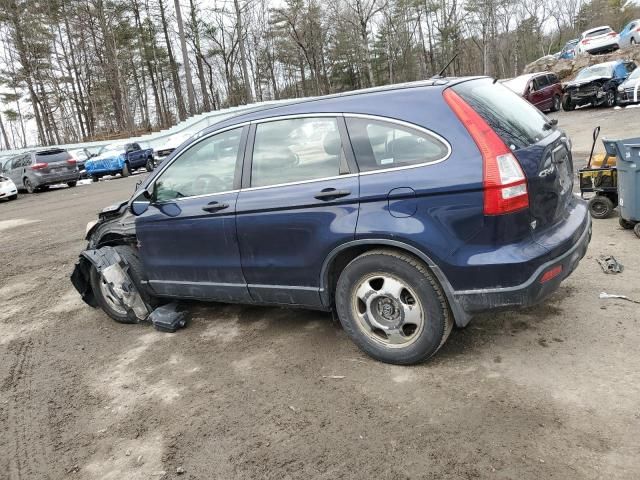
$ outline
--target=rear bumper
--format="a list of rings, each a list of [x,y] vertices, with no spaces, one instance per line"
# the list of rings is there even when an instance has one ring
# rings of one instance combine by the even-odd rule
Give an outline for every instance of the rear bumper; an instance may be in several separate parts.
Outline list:
[[[484,311],[513,307],[531,306],[541,302],[557,289],[561,282],[573,272],[586,253],[592,234],[592,225],[590,216],[587,216],[583,231],[578,239],[572,246],[562,253],[540,265],[529,279],[519,285],[507,287],[474,290],[454,291],[453,296],[459,307],[469,316]],[[561,273],[547,282],[541,283],[542,276],[551,269],[559,266],[563,267]]]
[[[584,51],[590,54],[595,54],[613,51],[619,49],[619,45],[617,41],[613,41],[615,42],[594,45],[589,47],[584,47]]]
[[[76,171],[62,173],[35,175],[29,178],[33,181],[34,186],[39,186],[52,185],[76,181],[79,179],[79,173],[76,169]]]

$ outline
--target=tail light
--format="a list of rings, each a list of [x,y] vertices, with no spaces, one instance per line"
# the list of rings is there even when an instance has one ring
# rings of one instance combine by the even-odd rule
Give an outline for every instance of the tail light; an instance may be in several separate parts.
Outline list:
[[[580,42],[585,45],[589,43],[590,41],[589,39],[585,39]]]
[[[33,170],[40,170],[48,167],[48,163],[39,163],[41,162],[33,164],[30,168]]]
[[[68,159],[67,162],[67,164],[74,166],[76,165],[77,161],[74,159]]]
[[[608,35],[608,36],[613,37],[617,36],[618,34],[615,32],[610,32]]]
[[[540,279],[540,283],[543,284],[551,280],[556,277],[562,273],[563,269],[562,265],[558,265],[549,269],[544,273]]]
[[[529,207],[529,198],[526,178],[519,163],[508,147],[482,117],[453,90],[448,89],[443,92],[445,100],[468,131],[481,152],[483,161],[484,215],[500,215],[515,212]]]

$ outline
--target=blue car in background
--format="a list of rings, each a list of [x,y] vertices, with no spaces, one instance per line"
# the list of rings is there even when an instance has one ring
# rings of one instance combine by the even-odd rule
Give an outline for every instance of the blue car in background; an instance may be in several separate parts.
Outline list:
[[[621,48],[635,45],[640,44],[640,19],[636,19],[628,23],[620,33],[619,44]]]
[[[567,42],[561,51],[559,57],[561,59],[574,59],[577,53],[577,46],[579,42],[579,39],[572,39]]]
[[[455,324],[462,327],[478,312],[536,304],[546,299],[575,268],[585,253],[591,237],[591,221],[586,203],[574,194],[571,144],[565,133],[527,101],[489,77],[444,78],[309,99],[279,106],[265,106],[212,125],[174,151],[138,188],[130,200],[106,209],[87,228],[87,245],[70,280],[88,305],[99,307],[117,322],[160,321],[156,308],[171,299],[301,307],[335,312],[348,336],[366,353],[384,362],[409,365],[429,358],[443,345]]]
[[[113,144],[105,147],[99,151],[98,155],[87,160],[84,164],[86,175],[97,181],[103,176],[120,174],[125,177],[135,170],[144,167],[149,171],[153,170],[153,148],[148,148],[144,149],[136,142],[131,143]]]

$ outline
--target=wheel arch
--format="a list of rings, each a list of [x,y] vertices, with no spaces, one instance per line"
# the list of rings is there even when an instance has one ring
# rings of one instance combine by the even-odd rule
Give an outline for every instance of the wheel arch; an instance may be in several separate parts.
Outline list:
[[[387,239],[361,239],[345,243],[333,249],[327,256],[321,269],[320,286],[320,294],[322,303],[326,306],[333,307],[335,289],[339,275],[347,264],[360,255],[368,251],[381,248],[394,250],[412,255],[424,263],[429,270],[434,275],[445,295],[457,326],[462,327],[468,324],[471,318],[455,300],[453,288],[443,272],[429,256],[414,246],[397,240]]]

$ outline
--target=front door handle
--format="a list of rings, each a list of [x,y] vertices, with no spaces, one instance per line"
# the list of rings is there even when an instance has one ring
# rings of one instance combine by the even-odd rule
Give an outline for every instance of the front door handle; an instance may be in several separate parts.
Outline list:
[[[229,207],[229,205],[225,203],[220,203],[216,201],[213,201],[202,207],[202,211],[203,210],[207,212],[212,213],[225,209]]]
[[[338,190],[334,188],[327,188],[322,190],[314,196],[317,200],[328,201],[347,196],[352,193],[348,190]]]

